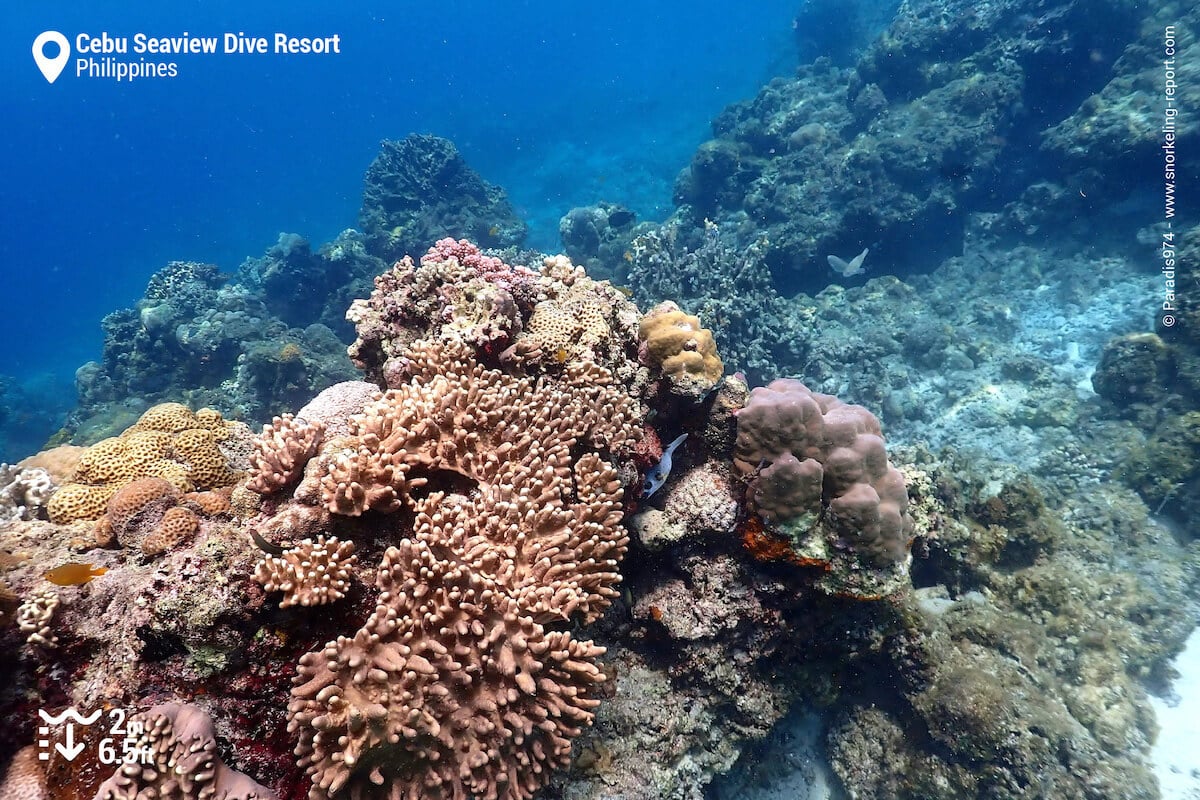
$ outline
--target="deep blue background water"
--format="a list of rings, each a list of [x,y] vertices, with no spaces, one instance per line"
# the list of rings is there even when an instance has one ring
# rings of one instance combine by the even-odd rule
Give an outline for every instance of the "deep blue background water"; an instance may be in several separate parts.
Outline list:
[[[0,374],[41,381],[36,391],[52,404],[71,405],[71,377],[79,363],[99,357],[101,316],[139,298],[150,275],[171,259],[212,261],[228,271],[272,245],[281,231],[298,232],[317,244],[356,224],[362,176],[381,140],[423,131],[450,137],[485,178],[502,185],[534,229],[531,245],[556,248],[558,218],[571,207],[604,199],[626,203],[648,217],[669,212],[671,181],[709,131],[708,122],[725,104],[751,95],[769,76],[789,73],[796,61],[789,30],[797,0],[759,0],[750,13],[721,0],[649,3],[472,2],[396,3],[387,11],[364,12],[351,4],[295,2],[273,9],[228,2],[129,4],[104,9],[93,3],[44,3],[35,9],[5,9],[1,43],[3,131],[0,255],[8,302],[0,321]],[[218,35],[230,30],[255,35],[342,35],[341,56],[219,55],[148,56],[179,63],[179,77],[133,82],[75,78],[71,64],[54,85],[47,84],[32,62],[31,42],[46,29],[60,30],[74,43],[76,34]]]

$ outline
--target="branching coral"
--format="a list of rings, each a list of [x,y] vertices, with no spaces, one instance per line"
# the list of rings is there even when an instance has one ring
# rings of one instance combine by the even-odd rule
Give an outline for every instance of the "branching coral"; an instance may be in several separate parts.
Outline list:
[[[472,797],[508,800],[529,798],[545,781],[550,770],[567,764],[571,740],[591,721],[597,701],[590,694],[604,678],[593,661],[604,649],[572,638],[568,632],[549,632],[522,610],[520,603],[462,559],[467,541],[443,541],[441,533],[426,529],[415,538],[388,550],[380,573],[381,603],[362,630],[303,658],[293,692],[291,729],[300,732],[299,761],[312,775],[317,797],[358,797],[361,786],[378,785],[389,800],[428,800]]]
[[[6,464],[0,464],[0,521],[17,519],[26,520],[36,518],[38,514],[46,505],[55,488],[54,483],[48,471],[42,468],[13,466]]]
[[[272,494],[299,480],[305,465],[318,450],[324,436],[324,425],[319,422],[309,422],[287,414],[273,418],[272,423],[265,425],[262,434],[254,439],[254,452],[251,458],[251,469],[247,488],[263,495]]]
[[[316,539],[305,539],[279,556],[267,556],[258,563],[254,576],[267,592],[284,592],[280,607],[320,605],[336,601],[344,596],[352,577],[352,569],[357,560],[354,543],[349,541],[341,542],[335,537],[320,536]]]
[[[47,650],[58,647],[58,639],[51,629],[51,622],[60,603],[58,594],[53,588],[38,588],[30,596],[17,610],[17,621],[20,631],[26,635],[28,643],[36,648]]]
[[[314,781],[314,797],[357,797],[374,784],[388,798],[529,798],[569,756],[570,742],[592,718],[593,688],[604,679],[592,660],[604,650],[546,625],[596,619],[617,595],[618,565],[628,543],[621,524],[622,483],[604,455],[628,453],[640,432],[630,403],[613,384],[608,371],[591,364],[569,365],[561,378],[519,378],[475,364],[465,344],[420,342],[406,353],[412,381],[383,395],[354,420],[354,438],[363,444],[344,463],[384,465],[362,492],[387,499],[385,508],[406,504],[414,514],[413,532],[387,552],[379,573],[379,607],[361,630],[303,658],[293,692],[290,729],[301,736],[297,754]],[[335,476],[343,462],[333,461],[325,485],[353,485]],[[410,491],[418,479],[430,481],[419,494]]]

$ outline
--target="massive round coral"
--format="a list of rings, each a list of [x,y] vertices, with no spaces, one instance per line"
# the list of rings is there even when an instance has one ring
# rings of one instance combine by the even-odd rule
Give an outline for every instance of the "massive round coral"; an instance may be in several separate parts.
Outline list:
[[[782,379],[753,390],[745,407],[737,412],[736,467],[751,479],[747,496],[763,517],[772,521],[802,521],[800,527],[810,529],[827,517],[841,533],[848,535],[855,547],[882,563],[904,561],[913,524],[907,513],[908,498],[902,474],[889,464],[878,420],[864,407],[846,404],[830,395],[813,392],[798,380]]]

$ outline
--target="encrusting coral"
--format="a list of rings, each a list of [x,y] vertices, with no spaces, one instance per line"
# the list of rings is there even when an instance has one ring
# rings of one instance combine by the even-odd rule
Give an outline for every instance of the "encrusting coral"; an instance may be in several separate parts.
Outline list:
[[[642,343],[640,351],[644,361],[666,380],[669,391],[680,396],[700,399],[709,393],[722,378],[724,370],[723,362],[718,355],[711,331],[702,327],[697,317],[685,314],[674,302],[666,301],[653,308],[643,316],[639,324],[639,337]]]
[[[0,800],[50,800],[46,778],[39,759],[39,749],[31,744],[19,750],[13,757],[0,783]]]

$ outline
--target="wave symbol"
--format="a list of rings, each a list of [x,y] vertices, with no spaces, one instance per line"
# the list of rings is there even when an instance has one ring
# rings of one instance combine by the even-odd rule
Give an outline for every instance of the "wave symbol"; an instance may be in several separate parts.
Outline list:
[[[102,712],[99,708],[86,717],[79,714],[74,707],[70,707],[56,716],[49,715],[45,710],[39,709],[38,714],[47,724],[60,724],[69,718],[73,721],[85,725],[89,725],[95,722],[101,716]]]

